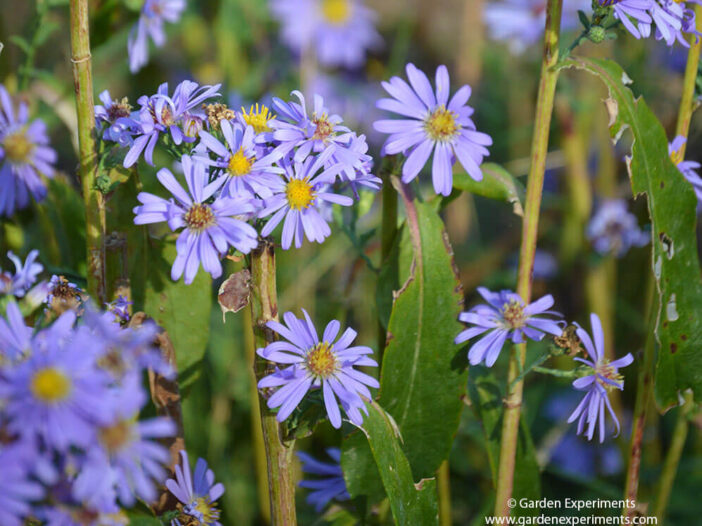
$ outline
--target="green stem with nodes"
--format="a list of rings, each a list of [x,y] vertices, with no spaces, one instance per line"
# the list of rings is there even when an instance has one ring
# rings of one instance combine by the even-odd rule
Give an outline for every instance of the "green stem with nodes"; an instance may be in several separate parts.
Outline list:
[[[86,231],[88,267],[87,272],[87,293],[101,306],[106,300],[105,275],[105,206],[103,194],[96,189],[95,182],[97,171],[97,161],[94,128],[94,112],[88,8],[88,0],[70,0],[71,60],[72,64],[77,107],[80,165],[79,169],[86,214]]]
[[[659,526],[663,524],[667,507],[675,478],[684,447],[688,432],[688,415],[694,406],[693,393],[689,392],[685,394],[685,402],[683,406],[678,409],[677,420],[669,450],[664,462],[661,474],[657,496],[653,515],[657,517]]]
[[[292,468],[294,457],[294,441],[283,440],[280,424],[277,422],[275,413],[268,408],[265,399],[259,399],[261,417],[262,431],[266,454],[271,517],[271,525],[276,526],[296,526],[295,489]],[[278,321],[275,251],[272,241],[268,239],[261,239],[258,248],[253,251],[250,258],[251,274],[251,313],[255,347],[260,349],[277,340],[276,334],[265,325],[270,321]],[[257,381],[274,370],[273,365],[260,357],[255,357],[254,368]]]
[[[536,245],[550,130],[558,72],[555,68],[558,62],[559,50],[560,26],[563,0],[548,0],[546,11],[546,21],[543,56],[531,153],[532,162],[528,178],[525,210],[523,224],[518,273],[517,292],[525,303],[529,302],[531,294],[534,260]],[[524,366],[526,354],[526,344],[521,344],[514,347],[511,354],[508,377],[509,390],[505,402],[505,411],[503,421],[494,516],[509,516],[510,510],[508,503],[513,491],[515,463],[523,392],[523,380],[515,382]]]
[[[690,44],[684,80],[682,96],[679,111],[676,129],[676,136],[681,136],[688,137],[691,119],[692,115],[698,104],[695,100],[695,87],[699,69],[700,53],[702,46],[702,39],[698,38],[693,34],[690,39]],[[695,5],[695,10],[697,31],[702,31],[702,5]],[[680,153],[680,160],[684,159],[686,148],[686,142],[681,148]]]

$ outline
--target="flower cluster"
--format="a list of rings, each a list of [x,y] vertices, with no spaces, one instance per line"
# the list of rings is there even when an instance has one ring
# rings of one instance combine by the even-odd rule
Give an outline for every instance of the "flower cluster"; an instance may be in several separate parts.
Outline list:
[[[313,50],[321,64],[328,66],[342,66],[354,68],[364,65],[366,51],[380,47],[382,40],[375,28],[376,14],[359,0],[273,0],[271,4],[272,15],[282,24],[281,37],[285,44],[299,55]]]
[[[29,110],[27,104],[22,101],[15,105],[5,87],[0,84],[0,216],[11,216],[16,210],[28,207],[30,194],[37,201],[43,200],[47,191],[42,177],[52,178],[54,174],[53,165],[56,161],[56,152],[50,147],[45,123],[40,119],[29,121]]]
[[[175,23],[179,20],[186,6],[186,0],[145,0],[138,22],[132,29],[129,35],[128,46],[129,66],[132,73],[136,72],[147,64],[149,56],[149,37],[157,47],[162,47],[166,41],[166,37],[164,28],[165,22]]]
[[[122,328],[111,313],[97,311],[88,305],[79,318],[74,311],[66,311],[49,326],[28,327],[16,303],[10,301],[0,322],[0,453],[3,465],[1,524],[9,526],[19,526],[29,517],[50,523],[73,524],[88,512],[98,524],[120,517],[122,507],[131,507],[137,499],[152,501],[156,496],[156,487],[164,482],[170,453],[156,441],[174,434],[176,426],[163,416],[140,421],[137,416],[148,400],[141,381],[146,367],[169,373],[153,343],[156,335],[156,326],[148,323],[136,328]]]
[[[603,255],[611,253],[618,257],[622,257],[630,248],[644,246],[650,241],[650,235],[639,228],[636,217],[628,211],[626,201],[618,199],[604,201],[593,216],[587,228],[587,235],[596,251]]]
[[[264,348],[257,349],[257,354],[266,360],[287,366],[261,379],[258,384],[259,389],[278,388],[266,401],[269,408],[278,408],[277,420],[281,422],[287,419],[310,390],[321,388],[325,407],[330,421],[335,428],[339,428],[342,423],[339,402],[350,420],[357,426],[362,425],[363,419],[362,411],[367,413],[364,398],[371,399],[369,387],[378,388],[380,383],[376,379],[356,369],[361,366],[377,367],[377,363],[367,355],[374,353],[371,348],[364,346],[350,346],[358,333],[348,327],[337,340],[341,326],[339,321],[333,320],[326,327],[320,340],[318,333],[307,312],[303,309],[304,319],[298,319],[291,311],[284,314],[285,325],[275,321],[268,321],[267,327],[281,336],[285,340],[271,343]]]
[[[685,34],[699,35],[696,30],[695,13],[690,4],[700,4],[700,0],[598,0],[600,7],[611,7],[615,16],[636,39],[646,38],[653,34],[657,40],[663,40],[669,47],[678,42],[685,46],[690,47]],[[655,25],[655,32],[652,30]]]
[[[490,154],[486,147],[492,145],[492,139],[487,135],[477,131],[471,117],[474,109],[466,104],[471,94],[471,88],[467,85],[462,86],[449,100],[450,86],[447,66],[439,66],[436,71],[436,90],[433,89],[426,74],[410,63],[405,66],[409,84],[397,76],[381,84],[392,98],[379,99],[376,104],[378,108],[402,115],[402,119],[376,121],[374,125],[377,131],[390,134],[384,146],[384,154],[407,154],[402,171],[402,181],[407,184],[416,177],[425,165],[433,151],[432,176],[435,193],[447,196],[452,192],[453,165],[457,159],[473,180],[481,180],[483,176],[480,166],[484,158]]]

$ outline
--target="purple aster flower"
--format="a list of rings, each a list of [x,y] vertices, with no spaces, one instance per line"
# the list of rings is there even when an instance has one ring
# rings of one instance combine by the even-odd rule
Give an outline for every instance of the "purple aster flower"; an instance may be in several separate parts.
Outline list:
[[[447,66],[438,66],[436,73],[436,93],[432,88],[426,75],[410,63],[405,67],[411,86],[398,77],[394,77],[388,82],[383,82],[382,87],[393,97],[377,100],[378,108],[399,114],[407,118],[394,120],[379,120],[374,125],[377,131],[390,134],[384,146],[384,153],[389,154],[405,153],[411,149],[403,166],[402,181],[407,183],[413,180],[424,167],[433,151],[432,179],[436,194],[449,195],[452,190],[452,166],[457,158],[468,174],[475,180],[482,180],[480,165],[489,152],[486,147],[492,145],[492,139],[487,135],[477,131],[471,117],[474,109],[466,105],[472,90],[467,84],[460,88],[449,101],[450,81]]]
[[[48,292],[45,297],[45,302],[47,307],[60,314],[68,310],[75,310],[82,305],[83,298],[82,291],[77,285],[69,281],[63,276],[53,275],[48,285]]]
[[[258,243],[256,230],[245,222],[234,217],[251,213],[255,210],[249,199],[232,199],[215,194],[225,181],[225,177],[221,177],[209,184],[205,165],[192,159],[188,156],[182,156],[182,164],[188,188],[187,193],[167,168],[159,170],[157,176],[162,185],[172,193],[176,200],[167,200],[145,192],[139,193],[138,198],[142,205],[134,208],[135,224],[167,222],[172,231],[183,228],[176,243],[177,253],[171,272],[172,279],[177,280],[184,274],[186,284],[192,283],[200,265],[216,279],[222,272],[220,257],[226,253],[231,246],[243,253],[249,253]]]
[[[222,526],[218,521],[220,512],[216,505],[216,501],[223,495],[225,489],[223,484],[214,482],[214,472],[208,468],[207,462],[200,457],[197,461],[193,478],[191,472],[187,452],[184,450],[180,452],[182,460],[182,467],[176,464],[175,471],[175,479],[168,479],[165,484],[168,489],[182,504],[182,513],[196,519],[201,526]]]
[[[33,196],[35,200],[40,201],[46,196],[46,187],[41,177],[42,175],[49,178],[53,177],[54,171],[53,165],[56,161],[57,154],[49,145],[49,140],[44,122],[39,119],[29,122],[29,112],[26,103],[19,102],[16,112],[6,88],[0,84],[0,215],[11,216],[15,210],[25,208],[29,203],[29,194]]]
[[[460,344],[480,335],[484,335],[469,349],[468,358],[471,365],[477,365],[484,361],[487,367],[492,367],[496,361],[505,342],[509,339],[516,344],[526,342],[525,337],[539,342],[547,333],[556,336],[561,336],[564,324],[538,315],[549,315],[561,317],[559,313],[548,310],[555,304],[552,295],[546,295],[527,306],[519,295],[511,291],[492,292],[483,287],[478,287],[478,292],[489,303],[479,305],[459,315],[459,320],[475,326],[462,331],[455,339],[455,344]]]
[[[2,477],[0,477],[0,523],[4,526],[21,526],[25,523],[24,519],[31,515],[34,508],[33,503],[41,500],[44,496],[44,490],[41,485],[31,479],[30,474],[25,462],[24,455],[17,455],[18,444],[3,445],[0,441],[0,466],[2,466]]]
[[[332,501],[345,501],[350,500],[340,464],[341,452],[339,448],[327,448],[326,453],[332,459],[333,463],[322,462],[303,452],[296,453],[302,462],[302,471],[308,474],[321,476],[311,480],[302,480],[298,486],[311,490],[306,499],[309,504],[313,505],[318,513]]]
[[[339,163],[318,173],[334,152],[335,147],[331,146],[315,158],[311,156],[301,162],[285,161],[281,163],[285,173],[280,176],[276,184],[271,186],[272,196],[264,201],[263,207],[259,214],[259,219],[273,214],[261,231],[261,235],[267,237],[284,218],[285,218],[282,235],[282,246],[286,251],[294,241],[297,249],[302,245],[303,234],[309,241],[321,243],[331,232],[330,227],[320,214],[316,205],[320,200],[349,207],[353,202],[352,198],[327,191],[329,184],[333,182],[335,175],[343,168]]]
[[[18,306],[14,301],[7,304],[5,318],[0,316],[0,366],[5,360],[13,362],[27,355],[30,351],[33,331],[31,327],[26,326],[24,319]]]
[[[684,176],[692,185],[698,200],[698,209],[702,208],[702,179],[697,171],[701,167],[700,163],[693,161],[685,161],[681,155],[682,149],[686,142],[686,138],[682,136],[677,136],[669,146],[669,153],[673,162]]]
[[[11,260],[15,267],[15,271],[14,275],[7,271],[0,270],[0,294],[13,295],[17,297],[23,297],[28,290],[36,281],[37,275],[42,272],[43,266],[36,261],[39,254],[39,250],[31,250],[24,263],[11,251],[7,252],[7,257]]]
[[[193,129],[192,115],[194,115],[204,122],[205,115],[201,108],[202,102],[219,95],[220,84],[212,86],[200,86],[193,81],[185,80],[176,87],[172,97],[168,95],[168,83],[164,83],[159,86],[156,95],[140,97],[137,102],[141,105],[138,115],[140,130],[124,160],[124,167],[128,168],[135,164],[143,152],[146,162],[153,166],[153,151],[160,135],[164,133],[169,133],[174,143],[179,146],[182,142],[195,142],[197,135]]]
[[[500,0],[486,3],[484,9],[484,20],[491,38],[498,41],[506,41],[512,53],[519,54],[529,47],[541,40],[544,31],[546,14],[546,0]],[[588,10],[591,6],[591,0],[568,0],[563,4],[562,21],[562,31],[569,31],[577,28],[578,23],[577,10]]]
[[[131,318],[129,310],[131,305],[133,305],[133,302],[128,300],[128,298],[122,295],[118,295],[118,297],[112,302],[106,304],[105,306],[111,314],[113,314],[115,318],[118,322],[128,322]]]
[[[630,352],[626,356],[610,362],[605,358],[605,349],[604,336],[600,320],[596,314],[591,313],[591,324],[594,342],[586,331],[578,326],[576,332],[591,359],[574,358],[592,369],[592,373],[577,379],[572,384],[575,389],[587,393],[568,419],[568,424],[578,420],[577,433],[581,435],[587,423],[587,438],[592,441],[597,424],[599,423],[599,436],[600,442],[604,442],[605,432],[605,407],[610,414],[616,426],[616,434],[620,433],[620,425],[608,398],[608,391],[615,389],[623,390],[624,386],[623,378],[619,373],[619,368],[630,365],[633,361],[633,357]]]
[[[654,0],[599,0],[600,6],[607,7],[611,6],[613,10],[615,18],[619,19],[628,31],[637,39],[648,37],[651,32],[651,25],[653,20],[650,14],[650,10],[654,4]]]
[[[121,100],[112,100],[108,90],[104,90],[99,96],[99,100],[104,104],[95,106],[96,127],[101,128],[104,124],[106,126],[103,132],[102,139],[108,141],[115,142],[124,147],[129,146],[133,143],[133,136],[139,132],[140,128],[139,122],[132,118],[132,109],[126,97]]]
[[[211,134],[205,131],[200,132],[202,151],[194,153],[193,157],[207,165],[217,167],[226,177],[226,181],[222,189],[223,195],[234,198],[239,197],[253,197],[257,195],[265,198],[272,196],[269,187],[276,184],[283,169],[273,165],[275,160],[273,156],[267,155],[258,159],[259,152],[254,141],[255,135],[254,127],[248,125],[244,127],[237,123],[233,125],[227,120],[222,120],[219,124],[226,143],[223,144]],[[215,161],[210,158],[208,151],[213,152],[216,157]]]
[[[123,384],[108,397],[112,409],[113,421],[98,428],[97,439],[88,450],[81,469],[73,484],[73,496],[77,500],[99,508],[102,502],[112,500],[115,494],[121,503],[128,507],[133,505],[136,497],[151,503],[157,496],[155,484],[163,484],[167,476],[166,468],[171,456],[166,448],[155,440],[173,436],[176,430],[173,422],[168,418],[160,417],[140,421],[135,418],[148,400],[141,384],[141,375],[132,374],[125,377]]]
[[[132,73],[136,72],[148,62],[149,54],[149,46],[148,39],[151,38],[157,47],[162,47],[166,39],[164,28],[164,22],[174,23],[179,20],[186,6],[186,0],[145,0],[138,22],[130,32],[128,42],[129,65]]]
[[[626,201],[619,199],[614,199],[602,203],[597,211],[593,216],[587,228],[587,236],[591,241],[595,250],[602,255],[612,253],[618,257],[622,256],[632,247],[645,246],[650,240],[650,235],[639,228],[636,217],[628,211]]]
[[[75,319],[73,312],[67,312],[52,326],[33,339],[31,352],[25,361],[4,370],[5,383],[0,389],[5,398],[9,432],[29,440],[36,438],[62,452],[71,445],[86,446],[95,438],[95,426],[99,423],[104,423],[109,416],[105,406],[109,377],[95,369],[95,355],[89,351],[91,347],[82,345],[75,346],[65,337],[66,327],[70,327]]]
[[[338,397],[345,412],[354,424],[361,427],[363,420],[361,410],[367,412],[363,398],[372,398],[367,386],[378,388],[379,384],[376,379],[355,369],[356,365],[378,367],[376,362],[368,356],[374,352],[367,346],[350,346],[358,333],[349,327],[335,343],[341,324],[335,319],[326,326],[321,340],[307,312],[303,308],[304,320],[298,319],[289,311],[283,317],[287,326],[275,321],[268,322],[267,327],[283,337],[287,341],[277,341],[257,350],[258,355],[270,361],[289,366],[261,379],[258,384],[259,389],[279,387],[267,400],[268,408],[279,408],[276,419],[281,422],[290,415],[311,388],[322,388],[325,406],[331,423],[335,428],[341,427],[341,416],[337,401]]]
[[[375,28],[377,15],[359,0],[273,0],[271,7],[272,14],[282,25],[281,38],[295,53],[302,54],[311,47],[320,63],[326,66],[342,66],[353,68],[362,66],[365,62],[366,50],[378,48],[383,41]]]

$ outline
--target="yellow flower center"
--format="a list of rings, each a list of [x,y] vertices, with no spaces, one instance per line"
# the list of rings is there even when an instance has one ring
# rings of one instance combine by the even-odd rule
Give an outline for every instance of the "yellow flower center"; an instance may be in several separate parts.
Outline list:
[[[126,420],[122,420],[112,426],[103,428],[99,430],[99,439],[101,443],[110,454],[120,451],[130,440],[132,435],[132,423]]]
[[[29,140],[24,131],[18,131],[7,136],[4,142],[4,147],[5,153],[10,162],[15,163],[27,163],[34,148],[34,144]]]
[[[214,213],[209,205],[200,203],[194,203],[186,213],[184,219],[186,224],[189,229],[198,232],[205,230],[216,223]]]
[[[194,508],[202,515],[202,522],[205,524],[209,524],[215,522],[220,517],[220,513],[215,504],[210,502],[209,497],[200,497],[196,499]]]
[[[597,374],[609,380],[619,383],[623,382],[623,376],[616,371],[615,368],[610,365],[608,360],[605,360],[601,363],[597,364],[597,368],[596,370]],[[616,387],[606,382],[601,378],[597,377],[597,382],[609,391],[615,389]]]
[[[509,328],[516,329],[523,327],[525,324],[526,318],[524,312],[524,305],[516,299],[514,299],[503,305],[501,313],[504,320]]]
[[[333,346],[326,342],[321,342],[308,352],[306,358],[306,365],[308,370],[317,377],[324,379],[329,377],[337,371],[338,367],[337,357],[333,351]]]
[[[37,399],[47,403],[55,403],[66,399],[70,394],[72,385],[69,377],[62,371],[53,367],[49,367],[40,370],[34,374],[31,380],[30,389],[32,393]]]
[[[456,121],[457,117],[456,113],[446,109],[442,104],[434,110],[426,119],[424,125],[425,130],[431,139],[435,141],[447,141],[453,138],[462,127]]]
[[[260,133],[270,131],[268,124],[268,122],[274,118],[274,116],[265,105],[259,105],[258,102],[255,106],[251,106],[248,113],[246,111],[243,107],[241,108],[243,118],[246,123],[254,128],[255,133]]]
[[[682,162],[684,160],[683,157],[681,149],[678,150],[674,151],[670,154],[671,161],[676,165],[676,166]]]
[[[321,7],[323,16],[329,23],[337,25],[342,25],[349,19],[351,10],[348,0],[322,0],[322,4]]]
[[[297,210],[306,209],[314,202],[316,195],[310,183],[306,180],[297,179],[293,179],[287,183],[286,190],[286,194],[289,206],[293,209]]]
[[[315,131],[312,137],[312,139],[325,141],[333,134],[334,130],[333,124],[329,121],[326,113],[318,117],[315,115],[312,120],[312,123],[316,125]]]
[[[242,147],[235,154],[230,157],[228,164],[228,171],[231,176],[242,176],[250,173],[251,168],[256,159],[255,156],[248,158],[245,154]]]

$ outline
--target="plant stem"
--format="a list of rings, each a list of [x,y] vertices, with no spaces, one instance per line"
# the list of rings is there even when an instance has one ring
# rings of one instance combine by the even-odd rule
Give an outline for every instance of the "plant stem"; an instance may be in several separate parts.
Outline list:
[[[444,460],[440,466],[437,473],[437,487],[439,506],[439,526],[452,526],[451,509],[450,478],[450,466],[448,460]]]
[[[654,515],[658,518],[658,525],[661,526],[664,522],[665,514],[675,478],[684,447],[688,432],[688,415],[694,405],[692,394],[689,392],[685,394],[685,402],[683,406],[678,409],[678,415],[671,443],[663,465],[659,485],[654,511]]]
[[[692,113],[698,104],[695,100],[695,86],[699,68],[700,52],[702,48],[702,40],[692,33],[690,40],[690,44],[684,80],[683,91],[679,111],[676,129],[676,136],[680,135],[686,138],[688,137]],[[696,18],[697,31],[702,31],[702,5],[696,5],[694,9]],[[680,159],[684,159],[686,144],[684,144],[680,151]]]
[[[105,235],[105,210],[103,194],[95,188],[95,178],[97,174],[97,160],[95,148],[93,92],[89,31],[88,0],[70,0],[71,59],[73,70],[78,123],[80,166],[79,170],[86,212],[87,268],[87,290],[89,294],[98,305],[102,305],[106,300],[104,261],[105,257],[104,239]]]
[[[531,295],[534,260],[536,245],[550,130],[558,72],[554,67],[558,61],[558,52],[562,6],[563,0],[548,0],[546,11],[546,23],[542,64],[531,153],[532,162],[528,178],[525,211],[523,223],[518,274],[517,292],[527,304]],[[513,348],[511,353],[508,380],[509,391],[505,403],[505,410],[502,429],[495,509],[495,516],[509,516],[510,510],[507,502],[512,496],[515,464],[523,390],[523,381],[513,382],[524,367],[526,352],[526,345],[522,344]]]
[[[395,267],[390,271],[391,276],[396,277],[398,272],[397,262],[390,261],[390,254],[397,235],[398,207],[398,195],[391,182],[391,177],[400,172],[397,168],[398,161],[395,155],[384,159],[379,175],[382,180],[382,212],[381,235],[381,256],[379,269],[381,269],[386,265],[392,264]],[[386,341],[387,334],[380,320],[378,323],[378,352],[377,356],[378,362],[382,364],[382,356]]]
[[[267,406],[264,400],[259,400],[262,430],[266,454],[271,516],[271,525],[276,526],[296,526],[295,489],[292,470],[294,441],[283,441],[280,426],[276,419],[276,415]],[[273,243],[268,239],[262,239],[259,246],[251,255],[251,304],[252,324],[254,332],[254,343],[257,348],[264,347],[276,340],[275,333],[266,327],[267,321],[278,320],[275,253]],[[257,381],[273,370],[272,364],[257,356],[254,366]]]
[[[654,306],[656,288],[653,274],[649,274],[647,289],[647,310],[646,315],[648,331],[646,337],[643,359],[638,373],[636,397],[632,427],[632,432],[629,450],[629,456],[624,499],[630,499],[635,502],[637,501],[644,429],[646,417],[652,394],[653,386],[653,370],[655,354],[655,320],[656,312]],[[633,517],[636,512],[636,508],[625,507],[622,512],[628,517]]]

